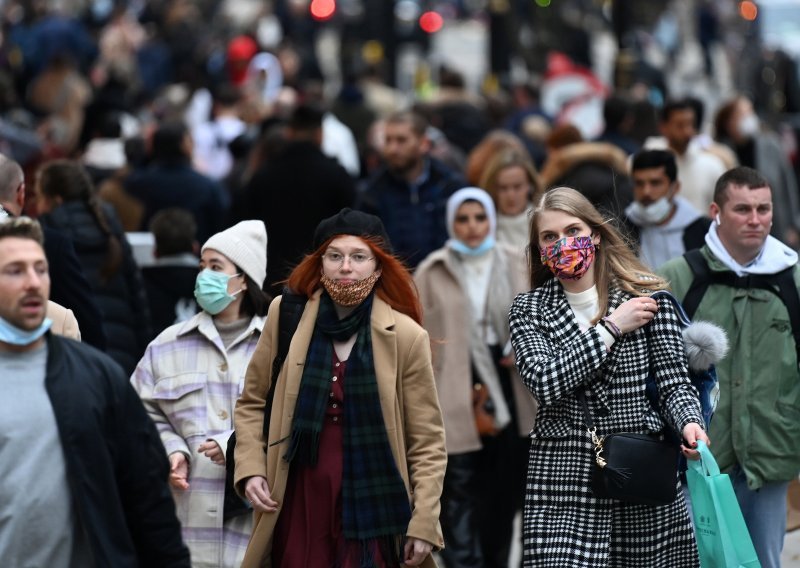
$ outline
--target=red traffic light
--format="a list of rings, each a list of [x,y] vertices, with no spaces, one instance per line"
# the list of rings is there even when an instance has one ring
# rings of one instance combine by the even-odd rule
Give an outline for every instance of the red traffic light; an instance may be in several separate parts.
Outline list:
[[[443,19],[441,15],[434,11],[427,11],[420,16],[419,21],[420,28],[427,33],[434,33],[439,31],[443,26]]]
[[[310,7],[311,16],[316,20],[323,21],[330,19],[334,14],[336,10],[336,4],[335,0],[312,0]]]

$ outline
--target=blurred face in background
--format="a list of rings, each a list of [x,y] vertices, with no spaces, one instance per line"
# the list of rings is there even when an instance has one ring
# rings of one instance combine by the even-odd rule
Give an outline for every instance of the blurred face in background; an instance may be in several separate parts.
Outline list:
[[[465,201],[456,211],[453,223],[453,233],[456,239],[471,248],[476,248],[480,246],[489,234],[490,230],[490,222],[487,214],[482,204],[476,201]]]
[[[525,169],[518,165],[514,165],[503,169],[498,172],[495,183],[496,195],[496,204],[498,213],[508,216],[515,216],[524,212],[529,205],[532,191],[531,184]]]
[[[737,99],[735,106],[728,124],[728,131],[736,144],[741,144],[755,137],[760,132],[760,122],[756,113],[750,100],[743,97]]]
[[[405,122],[387,122],[384,127],[384,134],[383,157],[389,169],[401,176],[412,172],[421,165],[429,149],[430,144],[426,136],[417,134],[413,129],[412,124]]]
[[[690,142],[697,135],[695,123],[696,118],[694,110],[690,109],[676,109],[671,112],[667,120],[661,122],[660,127],[662,135],[667,139],[670,147],[680,155],[684,154]]]
[[[663,197],[672,198],[677,188],[677,181],[672,183],[667,175],[665,167],[659,167],[634,170],[631,175],[634,183],[634,199],[638,202],[645,206],[651,205]]]

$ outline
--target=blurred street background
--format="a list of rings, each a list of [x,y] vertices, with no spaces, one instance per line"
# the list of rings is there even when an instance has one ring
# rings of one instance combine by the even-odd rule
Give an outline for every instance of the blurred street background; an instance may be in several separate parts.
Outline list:
[[[596,140],[604,131],[603,103],[612,95],[625,96],[635,117],[624,133],[638,148],[658,133],[658,110],[669,100],[693,96],[701,102],[700,133],[711,139],[716,110],[739,94],[751,100],[764,130],[775,134],[796,175],[800,171],[797,151],[800,132],[800,0],[16,0],[0,0],[0,151],[24,165],[31,189],[38,166],[58,157],[86,163],[101,196],[119,194],[129,173],[147,168],[152,132],[161,124],[178,117],[194,135],[193,168],[224,186],[234,204],[275,143],[270,128],[288,117],[299,102],[317,102],[350,131],[356,156],[351,160],[326,147],[361,187],[379,168],[382,143],[373,123],[397,109],[420,108],[432,122],[433,155],[462,170],[468,155],[489,130],[502,128],[519,136],[539,169],[547,157],[544,142],[552,127],[573,124],[585,140]],[[151,263],[153,241],[141,217],[116,207],[140,265]],[[783,565],[800,567],[800,530],[792,531],[786,541]],[[800,528],[800,494],[794,486],[790,528]],[[229,135],[216,119],[235,107],[236,120]],[[218,212],[228,225],[242,211]],[[210,146],[223,150],[209,159],[200,153]],[[29,190],[26,213],[37,214]],[[221,86],[235,86],[233,97]]]

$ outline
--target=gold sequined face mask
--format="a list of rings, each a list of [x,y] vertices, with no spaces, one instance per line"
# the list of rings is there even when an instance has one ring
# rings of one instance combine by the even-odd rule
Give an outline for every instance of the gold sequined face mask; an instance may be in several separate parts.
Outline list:
[[[376,270],[369,276],[361,280],[349,283],[340,283],[327,277],[323,274],[321,280],[322,285],[336,304],[346,307],[351,307],[356,306],[366,299],[371,292],[381,273]]]

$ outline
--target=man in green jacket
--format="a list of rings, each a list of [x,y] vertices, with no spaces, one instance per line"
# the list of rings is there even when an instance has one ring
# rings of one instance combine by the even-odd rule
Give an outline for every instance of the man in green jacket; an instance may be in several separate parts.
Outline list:
[[[766,179],[753,169],[740,167],[727,171],[717,181],[710,215],[714,220],[705,238],[705,245],[700,249],[711,273],[731,272],[742,278],[724,284],[712,282],[705,291],[694,315],[694,319],[714,322],[726,330],[731,346],[728,354],[717,366],[720,388],[720,400],[710,427],[713,452],[721,468],[729,473],[761,564],[765,568],[779,568],[786,523],[786,502],[788,483],[800,473],[800,374],[788,309],[777,291],[752,285],[755,279],[771,278],[785,269],[791,269],[795,288],[800,288],[800,271],[797,253],[770,235],[773,213],[771,189]],[[686,259],[679,257],[666,263],[659,271],[669,281],[676,296],[683,301],[695,277]]]

